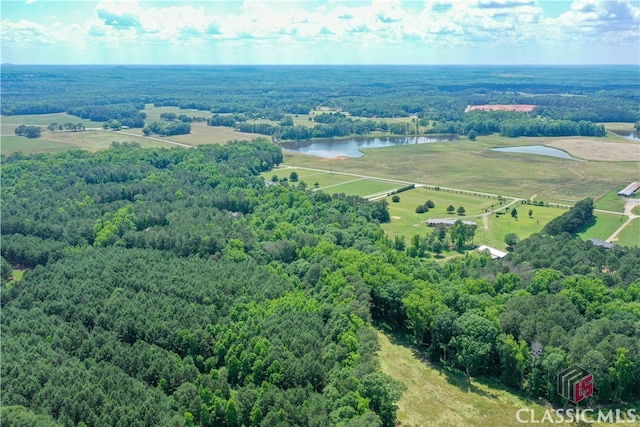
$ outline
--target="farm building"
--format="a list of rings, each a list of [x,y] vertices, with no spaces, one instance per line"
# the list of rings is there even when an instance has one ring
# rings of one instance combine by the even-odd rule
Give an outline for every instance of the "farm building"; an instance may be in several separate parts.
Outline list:
[[[494,259],[500,259],[506,256],[508,254],[507,253],[496,249],[485,245],[481,245],[476,249],[480,252],[488,252],[491,258]]]
[[[622,190],[617,193],[620,196],[630,197],[631,196],[639,189],[640,189],[640,182],[632,182],[626,187]]]
[[[457,222],[459,220],[453,219],[428,219],[427,222],[427,226],[432,227],[436,227],[440,225],[444,225],[444,227],[448,229],[449,228]],[[468,226],[477,227],[477,223],[470,221],[462,221],[462,223]]]

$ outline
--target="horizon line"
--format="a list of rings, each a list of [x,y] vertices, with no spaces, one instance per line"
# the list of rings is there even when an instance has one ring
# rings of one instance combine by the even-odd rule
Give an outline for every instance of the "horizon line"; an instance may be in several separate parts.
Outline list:
[[[279,63],[173,63],[154,63],[150,64],[146,63],[22,63],[2,62],[0,66],[134,66],[138,67],[145,66],[244,66],[400,66],[488,66],[486,67],[499,66],[529,67],[538,66],[640,66],[640,63],[518,63],[520,64],[512,63]]]

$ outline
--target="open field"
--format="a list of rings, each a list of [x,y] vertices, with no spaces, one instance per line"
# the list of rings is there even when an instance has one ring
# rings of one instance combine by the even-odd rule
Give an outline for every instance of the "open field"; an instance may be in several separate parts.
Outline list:
[[[379,181],[371,179],[362,178],[362,179],[345,183],[331,188],[331,193],[339,193],[352,194],[360,196],[366,196],[381,193],[388,192],[403,186],[399,184],[382,181]]]
[[[500,215],[493,214],[488,217],[488,229],[479,228],[476,232],[475,244],[486,244],[501,250],[505,250],[504,235],[511,233],[516,233],[522,240],[534,233],[540,232],[547,223],[556,217],[566,212],[568,209],[553,207],[546,207],[516,204],[516,208],[518,213],[518,218],[514,219],[511,215],[510,211]],[[529,210],[533,210],[533,214],[530,218],[528,214]]]
[[[616,189],[606,194],[599,198],[594,198],[595,204],[596,209],[608,210],[616,212],[624,212],[625,203],[625,199],[617,195],[617,192],[621,190],[625,186],[621,186],[620,189]]]
[[[484,104],[482,105],[476,105],[470,106],[466,108],[465,112],[476,110],[489,111],[506,111],[527,112],[531,112],[537,105],[523,104]]]
[[[366,170],[370,175],[449,187],[527,198],[533,197],[546,202],[573,203],[586,197],[599,198],[634,180],[640,180],[638,162],[598,162],[565,160],[545,156],[496,152],[489,149],[496,147],[528,145],[545,143],[545,138],[521,138],[513,139],[493,135],[480,137],[474,142],[466,140],[450,142],[409,145],[364,150],[365,156],[358,158],[348,158],[340,160],[330,160],[289,152],[285,152],[285,164],[358,173]],[[631,142],[630,147],[638,145]]]
[[[462,373],[430,364],[424,355],[403,339],[394,335],[377,332],[380,348],[378,355],[382,371],[393,378],[405,384],[407,388],[397,404],[398,408],[397,416],[400,427],[425,427],[429,426],[456,427],[503,427],[529,425],[555,425],[542,419],[545,411],[549,410],[553,415],[553,407],[542,402],[535,401],[513,390],[507,388],[492,379],[481,378],[468,380]],[[561,425],[601,427],[613,425],[609,423],[596,422],[587,424],[566,423]],[[519,423],[516,416],[519,409],[534,410],[534,421],[531,420],[531,411],[521,412],[521,419],[529,423]],[[629,402],[619,407],[623,414],[628,408],[638,408],[638,402]],[[606,407],[603,411],[607,412],[612,408]]]
[[[313,188],[313,184],[318,181],[319,187],[317,188],[324,190],[329,194],[336,193],[332,189],[333,187],[361,178],[347,175],[329,173],[300,169],[276,169],[262,174],[266,179],[270,180],[273,175],[277,175],[279,179],[285,178],[283,177],[289,178],[291,172],[295,171],[298,175],[298,179],[307,183],[308,188]]]
[[[177,107],[156,107],[152,104],[145,104],[145,109],[142,111],[148,115],[145,122],[149,123],[155,121],[160,121],[160,115],[163,113],[174,113],[178,115],[185,115],[191,117],[199,117],[210,118],[213,114],[209,111],[200,110],[192,109],[181,109]]]
[[[627,219],[627,217],[622,215],[615,215],[597,212],[595,214],[596,219],[596,223],[588,229],[578,234],[584,241],[590,238],[596,238],[604,241],[616,231]],[[631,228],[631,225],[627,226]]]
[[[585,138],[565,138],[554,140],[546,145],[563,150],[568,152],[574,156],[584,160],[601,161],[631,161],[636,162],[640,161],[640,144],[632,142],[626,143],[608,142]]]
[[[80,148],[79,146],[63,143],[44,140],[40,138],[36,139],[31,139],[21,136],[2,136],[0,144],[0,154],[8,154],[19,151],[25,154],[46,153],[60,152],[74,148]]]
[[[214,144],[223,144],[232,140],[246,140],[248,141],[260,137],[270,138],[268,136],[239,132],[227,127],[215,127],[206,125],[206,123],[192,123],[191,129],[191,133],[187,135],[174,135],[166,138],[179,142],[185,143],[191,145]]]
[[[631,222],[612,242],[613,243],[618,244],[622,246],[640,246],[640,218],[634,218]]]
[[[43,126],[46,128],[51,123],[55,122],[59,124],[64,124],[69,122],[74,123],[81,123],[88,128],[98,128],[102,126],[102,122],[95,122],[65,113],[53,113],[49,114],[21,115],[1,116],[2,130],[2,134],[3,136],[7,135],[4,126],[11,126],[11,134],[14,134],[13,130],[17,126],[22,124],[26,125]]]
[[[516,413],[520,408],[532,408],[539,413],[543,413],[545,408],[531,400],[506,389],[486,379],[469,381],[463,374],[431,365],[424,361],[423,356],[411,348],[382,333],[377,333],[380,344],[380,350],[378,354],[383,372],[405,384],[407,388],[398,403],[398,419],[401,426],[445,426],[449,427],[460,426],[478,427],[493,426],[517,426]]]
[[[112,141],[123,142],[138,142],[143,147],[149,147],[160,146],[169,148],[174,145],[151,139],[127,134],[119,132],[109,132],[97,131],[69,132],[44,132],[40,138],[30,139],[21,136],[3,137],[2,140],[1,150],[2,154],[9,154],[16,151],[20,151],[24,153],[46,152],[61,151],[72,149],[84,149],[89,151],[93,151],[110,148]]]

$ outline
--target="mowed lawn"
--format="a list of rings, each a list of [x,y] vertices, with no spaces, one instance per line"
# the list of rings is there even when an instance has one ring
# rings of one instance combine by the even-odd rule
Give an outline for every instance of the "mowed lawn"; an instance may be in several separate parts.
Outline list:
[[[469,380],[460,372],[433,367],[422,359],[423,355],[419,354],[412,348],[392,341],[389,336],[379,332],[378,337],[380,348],[378,355],[383,372],[406,385],[406,390],[397,404],[399,425],[406,427],[430,426],[459,427],[517,426],[516,412],[523,408],[533,409],[541,416],[546,408],[525,397],[514,393],[496,383],[483,380]]]
[[[437,191],[421,187],[398,194],[400,202],[392,202],[392,197],[387,197],[391,219],[390,223],[382,224],[383,229],[389,236],[404,235],[407,241],[415,234],[425,234],[432,231],[423,223],[430,218],[440,219],[444,217],[476,222],[482,228],[482,219],[476,216],[483,214],[485,209],[491,209],[492,205],[500,206],[496,198],[474,196],[470,195],[445,191]],[[425,204],[428,200],[432,200],[436,206],[425,213],[421,214],[414,212],[417,206]],[[446,209],[449,205],[453,205],[457,209],[461,206],[465,208],[465,215],[449,214]]]
[[[342,193],[356,195],[363,197],[366,196],[376,195],[380,193],[390,192],[403,186],[402,184],[387,182],[364,178],[360,178],[353,181],[327,188],[325,191],[331,193]]]
[[[523,239],[535,233],[540,232],[545,225],[554,218],[568,211],[564,208],[516,204],[511,206],[517,210],[518,216],[516,220],[511,214],[511,210],[502,210],[502,215],[491,214],[488,218],[488,229],[485,230],[481,228],[476,231],[476,242],[483,243],[501,250],[505,250],[504,236],[510,233],[514,233]],[[532,217],[528,215],[529,209],[533,211]]]
[[[640,246],[640,218],[634,218],[617,237],[612,243],[614,243],[623,246]]]

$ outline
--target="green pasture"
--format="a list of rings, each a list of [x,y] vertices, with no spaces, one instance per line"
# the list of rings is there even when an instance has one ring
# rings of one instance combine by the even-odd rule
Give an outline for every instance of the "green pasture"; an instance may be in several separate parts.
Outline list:
[[[596,238],[601,240],[605,240],[611,236],[628,218],[622,214],[618,215],[608,214],[599,212],[595,212],[594,215],[596,219],[595,224],[582,232],[577,234],[584,240],[591,238]]]
[[[145,104],[145,108],[143,111],[147,116],[144,122],[149,123],[155,121],[160,121],[160,115],[163,113],[174,113],[178,115],[186,115],[190,117],[199,117],[210,118],[213,114],[209,111],[204,110],[188,109],[181,109],[175,106],[160,107],[156,107],[152,104]]]
[[[617,237],[617,238],[613,243],[623,246],[640,246],[640,218],[634,218],[623,230]]]
[[[488,228],[479,227],[476,231],[476,244],[486,244],[501,250],[507,249],[504,240],[505,234],[514,233],[523,239],[535,233],[540,232],[545,225],[554,218],[566,212],[568,209],[553,207],[515,204],[510,207],[515,207],[518,213],[517,220],[511,216],[511,210],[507,211],[506,209],[501,210],[502,215],[492,214],[488,216]],[[529,209],[533,211],[532,217],[528,215]]]
[[[191,133],[186,135],[177,135],[162,137],[169,140],[183,143],[191,145],[216,144],[224,144],[233,140],[252,140],[259,137],[266,137],[262,135],[239,132],[229,127],[214,127],[206,125],[206,123],[192,123],[191,128]]]
[[[406,145],[364,150],[365,156],[331,161],[317,157],[290,152],[285,153],[285,164],[294,164],[298,166],[348,172],[365,171],[371,176],[405,180],[419,183],[527,198],[534,197],[538,200],[571,204],[587,197],[597,197],[619,190],[620,183],[640,178],[638,171],[638,162],[594,162],[566,160],[537,155],[516,154],[491,151],[491,147],[500,147],[537,144],[542,142],[532,138],[508,138],[493,135],[479,137],[477,141],[461,140],[452,142]]]
[[[383,230],[390,236],[403,235],[407,241],[415,234],[425,234],[431,231],[424,223],[430,218],[452,218],[476,222],[480,229],[482,225],[482,219],[477,216],[484,213],[484,209],[491,209],[491,205],[500,206],[496,198],[483,197],[444,191],[431,190],[424,188],[417,188],[397,194],[400,198],[400,202],[392,202],[392,196],[387,198],[391,219],[390,223],[382,224]],[[423,204],[428,200],[433,200],[435,207],[425,213],[419,214],[415,212],[416,207]],[[465,207],[465,215],[450,214],[445,210],[450,204],[457,208],[461,206]]]
[[[74,123],[81,123],[88,128],[101,128],[103,123],[104,122],[95,122],[65,113],[53,113],[49,114],[18,115],[6,116],[1,116],[0,120],[3,126],[2,135],[6,135],[4,127],[5,125],[14,127],[22,124],[36,126],[44,126],[45,128],[50,124],[54,122],[65,125],[64,124],[69,122]]]
[[[25,154],[44,153],[50,153],[80,148],[79,146],[72,144],[44,140],[41,138],[31,139],[21,136],[2,136],[0,143],[0,152],[3,154],[10,154],[16,152],[21,152]]]
[[[618,190],[619,191],[628,185],[628,181],[624,184],[620,184],[619,189],[614,190],[609,192],[598,198],[594,197],[595,204],[595,208],[598,209],[607,210],[615,212],[624,212],[625,198],[617,195]]]
[[[355,178],[356,180],[328,188],[324,191],[332,194],[335,193],[343,193],[352,195],[365,196],[386,192],[389,192],[403,186],[402,184],[394,183],[363,178]]]
[[[295,171],[298,175],[298,181],[303,181],[307,184],[308,188],[313,188],[315,181],[319,183],[319,189],[324,190],[326,187],[326,192],[330,194],[336,192],[332,190],[332,188],[341,184],[360,178],[342,174],[337,174],[326,172],[313,171],[302,169],[275,169],[273,170],[262,174],[267,180],[271,180],[272,176],[275,175],[280,179],[285,178],[289,179],[291,172]]]

